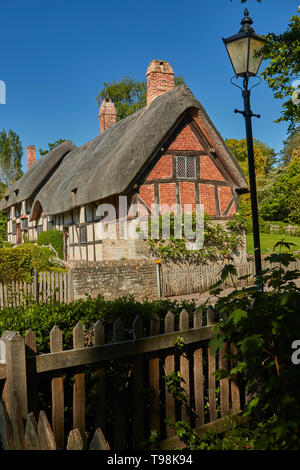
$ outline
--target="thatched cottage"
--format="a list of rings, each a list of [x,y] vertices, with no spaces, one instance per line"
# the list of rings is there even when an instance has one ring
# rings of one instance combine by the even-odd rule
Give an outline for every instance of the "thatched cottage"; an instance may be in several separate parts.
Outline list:
[[[112,259],[144,257],[143,248],[139,241],[118,236],[113,240],[104,236],[105,228],[98,229],[103,222],[97,211],[98,204],[109,203],[115,207],[117,218],[123,216],[120,212],[120,196],[128,196],[128,206],[134,201],[139,209],[139,215],[150,213],[152,204],[163,205],[203,204],[205,212],[218,221],[228,220],[238,210],[238,195],[247,191],[247,183],[239,166],[202,106],[186,85],[174,86],[174,73],[168,62],[153,60],[147,69],[147,106],[117,123],[114,105],[108,100],[103,100],[99,113],[100,136],[77,148],[69,139],[43,157],[35,161],[35,148],[31,146],[27,148],[28,169],[22,178],[9,188],[0,204],[0,210],[6,210],[8,215],[8,239],[15,244],[23,243],[24,237],[34,241],[40,232],[54,228],[63,231],[65,256],[67,260],[96,261]],[[128,213],[124,216],[128,222],[137,216]]]

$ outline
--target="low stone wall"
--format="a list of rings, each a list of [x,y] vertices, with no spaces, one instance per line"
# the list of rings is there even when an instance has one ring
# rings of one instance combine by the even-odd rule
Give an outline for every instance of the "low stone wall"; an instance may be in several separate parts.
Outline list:
[[[74,291],[74,299],[84,297],[86,293],[95,298],[99,293],[103,295],[105,299],[113,299],[121,296],[130,294],[134,296],[136,300],[143,300],[147,298],[153,300],[158,298],[157,278],[155,260],[116,260],[93,262],[73,262],[69,264],[72,272]]]

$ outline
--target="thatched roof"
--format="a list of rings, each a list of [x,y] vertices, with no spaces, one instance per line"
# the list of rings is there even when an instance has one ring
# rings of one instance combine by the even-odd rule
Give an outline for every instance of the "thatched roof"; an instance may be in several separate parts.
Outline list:
[[[183,118],[189,110],[198,110],[204,123],[208,126],[221,162],[227,168],[237,188],[243,190],[247,189],[247,184],[242,172],[230,151],[226,146],[201,105],[185,85],[181,85],[154,99],[149,106],[137,111],[133,114],[118,122],[93,140],[86,144],[69,152],[54,173],[36,195],[34,204],[40,205],[46,214],[56,214],[65,212],[79,206],[106,198],[114,194],[126,193],[136,181],[138,176],[142,173],[152,157],[159,150],[170,133]]]
[[[3,199],[0,202],[0,210],[8,208],[22,201],[33,197],[37,194],[41,187],[51,176],[68,152],[71,151],[77,147],[69,140],[67,140],[61,144],[44,157],[40,158],[33,163],[28,170],[15,184],[11,186],[5,194]]]

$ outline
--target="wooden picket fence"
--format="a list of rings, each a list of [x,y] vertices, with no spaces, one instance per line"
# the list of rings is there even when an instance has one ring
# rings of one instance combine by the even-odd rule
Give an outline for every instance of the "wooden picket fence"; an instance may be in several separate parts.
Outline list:
[[[88,387],[91,382],[92,373],[95,380],[92,388],[95,399],[92,412],[94,429],[101,428],[112,449],[136,449],[141,447],[141,442],[150,437],[151,430],[155,430],[159,437],[161,449],[168,449],[183,446],[171,427],[164,420],[169,417],[174,421],[182,418],[200,433],[212,428],[220,430],[227,421],[226,417],[230,414],[236,415],[244,405],[243,394],[234,380],[223,379],[217,381],[214,373],[218,367],[227,369],[226,346],[220,353],[214,354],[208,344],[213,333],[216,314],[210,306],[204,315],[199,308],[191,316],[184,309],[178,317],[168,311],[164,319],[155,318],[147,323],[137,316],[130,328],[126,328],[121,318],[116,321],[111,332],[107,332],[99,320],[87,332],[79,322],[73,330],[73,348],[64,350],[62,331],[55,325],[50,332],[50,353],[37,354],[37,337],[31,329],[24,338],[16,332],[6,331],[0,340],[0,385],[2,380],[4,384],[2,397],[6,404],[8,415],[12,415],[14,393],[18,397],[24,419],[31,411],[37,416],[40,409],[46,409],[56,444],[59,448],[64,448],[67,440],[65,432],[77,428],[83,440],[88,434],[88,441],[94,431],[87,424],[87,409],[92,407],[87,396],[92,396]],[[184,387],[189,405],[195,410],[195,415],[173,398],[167,390],[163,377],[176,370],[180,371],[184,380]],[[40,408],[38,398],[45,389],[41,390],[42,382],[49,392],[49,403],[44,396],[44,408]],[[72,391],[72,417],[68,416],[65,409],[70,386]],[[184,354],[179,354],[173,345],[180,337],[184,342]],[[71,421],[68,429],[65,424]]]
[[[220,279],[220,273],[225,263],[214,263],[205,266],[189,265],[162,265],[162,273],[161,277],[162,295],[164,297],[206,292],[216,281]],[[224,288],[231,287],[241,287],[255,284],[255,266],[254,261],[249,261],[244,263],[236,264],[237,275],[229,276],[227,280],[220,287]],[[289,265],[288,269],[292,270],[296,269],[300,270],[300,259]],[[262,269],[266,269],[274,266],[268,261],[262,260]],[[245,279],[238,279],[243,276]]]
[[[14,281],[11,283],[6,285],[0,283],[0,309],[6,307],[15,307],[27,302],[31,299],[37,301],[49,302],[52,298],[64,303],[67,303],[73,300],[73,294],[72,273],[70,272],[42,272],[38,273],[34,272],[32,278],[31,282]]]
[[[0,400],[0,449],[7,450],[63,450],[58,447],[52,430],[45,413],[43,410],[39,412],[38,420],[37,422],[33,412],[29,413],[25,421],[23,418],[20,403],[16,394],[14,392],[12,402],[12,409],[11,418],[8,414],[4,400]],[[66,450],[87,450],[86,444],[77,428],[70,431],[67,439]],[[100,428],[98,428],[95,432],[88,450],[109,450],[110,448]]]

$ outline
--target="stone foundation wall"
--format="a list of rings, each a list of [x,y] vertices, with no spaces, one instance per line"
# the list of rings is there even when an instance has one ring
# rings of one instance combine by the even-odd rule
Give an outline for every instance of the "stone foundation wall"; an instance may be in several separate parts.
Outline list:
[[[143,300],[147,298],[153,300],[158,298],[158,292],[155,260],[139,260],[116,260],[93,262],[74,262],[70,263],[73,278],[74,294],[74,299],[84,297],[86,293],[95,298],[99,293],[103,295],[105,299],[113,299],[121,296],[130,294],[134,296],[136,300]]]

